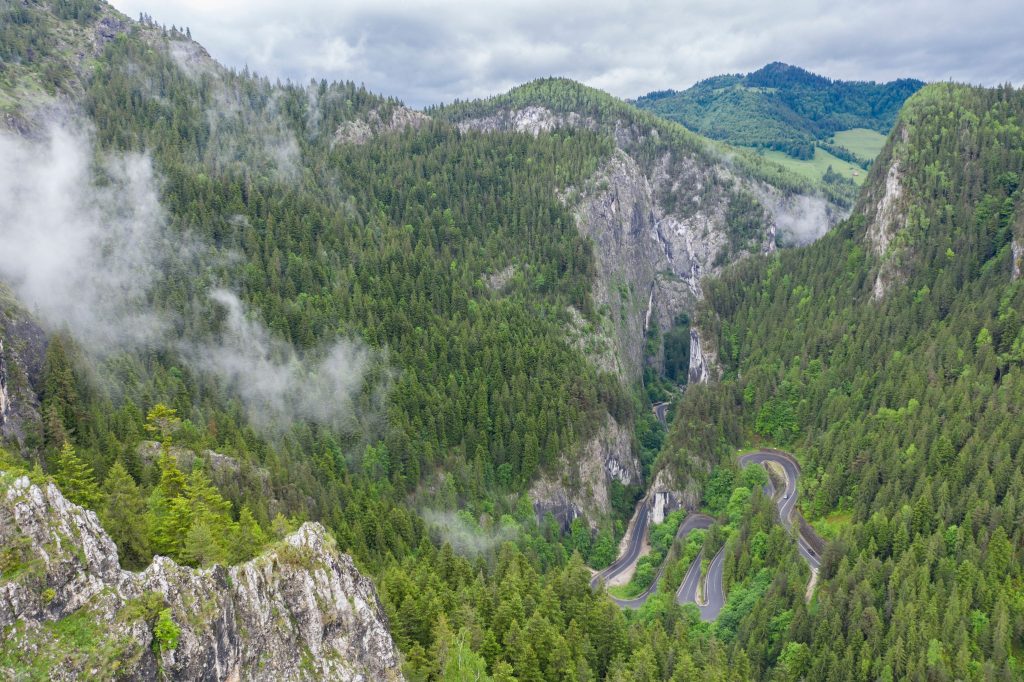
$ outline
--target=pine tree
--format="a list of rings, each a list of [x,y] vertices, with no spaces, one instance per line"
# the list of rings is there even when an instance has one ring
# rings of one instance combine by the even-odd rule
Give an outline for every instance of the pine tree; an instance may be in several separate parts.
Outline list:
[[[243,506],[239,515],[239,520],[234,526],[230,544],[230,558],[233,563],[247,561],[257,554],[267,541],[266,534],[257,522],[248,506]]]
[[[65,441],[57,458],[57,470],[55,478],[65,497],[77,504],[93,510],[98,508],[103,499],[91,467],[79,458],[70,442]]]
[[[146,518],[146,503],[137,485],[119,460],[114,462],[103,485],[105,500],[99,513],[103,526],[117,545],[122,563],[129,568],[139,568],[146,565],[151,557],[148,545]]]

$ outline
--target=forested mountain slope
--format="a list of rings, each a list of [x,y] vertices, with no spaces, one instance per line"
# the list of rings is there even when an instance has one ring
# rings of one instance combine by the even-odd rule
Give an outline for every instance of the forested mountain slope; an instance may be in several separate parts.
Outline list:
[[[865,128],[888,134],[904,101],[925,84],[918,80],[904,79],[883,83],[832,80],[797,67],[775,62],[748,74],[723,75],[704,80],[683,91],[668,90],[649,93],[635,101],[636,106],[677,122],[704,135],[739,145],[775,149],[800,158],[810,158],[816,142],[825,140],[843,129]]]
[[[803,180],[752,154],[735,153],[673,124],[637,110],[600,91],[560,78],[536,80],[493,98],[450,105],[428,111],[433,117],[452,122],[463,132],[557,134],[562,130],[589,131],[607,138],[616,149],[585,182],[568,187],[559,197],[574,213],[577,228],[593,242],[597,267],[593,292],[597,315],[593,322],[579,326],[579,342],[598,365],[614,370],[623,380],[634,383],[642,376],[652,398],[668,395],[657,388],[665,375],[670,383],[705,382],[715,377],[715,367],[703,359],[701,331],[688,322],[703,294],[702,282],[733,261],[775,250],[776,245],[810,242],[840,217],[842,209]],[[564,487],[543,479],[532,491],[534,499],[563,519],[591,506],[590,495],[566,494]],[[687,480],[676,481],[669,476],[661,479],[649,493],[662,496],[668,510],[697,505],[696,492]],[[573,474],[583,481],[578,490],[596,487],[584,464]],[[567,462],[557,472],[575,468]],[[597,487],[599,501],[606,494]]]
[[[504,679],[629,676],[637,666],[651,668],[648,625],[630,626],[615,605],[590,590],[580,555],[599,565],[615,556],[612,511],[629,512],[627,482],[639,491],[631,427],[642,406],[622,371],[600,364],[581,337],[601,324],[593,242],[580,232],[575,206],[566,201],[620,154],[607,132],[569,125],[546,134],[469,130],[424,116],[348,83],[279,84],[219,67],[184,31],[126,18],[104,4],[85,1],[4,3],[2,182],[3,297],[2,429],[15,454],[3,469],[33,468],[36,482],[52,478],[69,500],[94,510],[128,570],[146,569],[158,554],[195,569],[245,562],[310,519],[323,522],[362,570],[374,577],[410,679],[485,673]],[[0,583],[19,599],[0,646],[3,673],[31,678],[90,665],[128,666],[139,647],[108,647],[83,604],[56,602],[59,584],[40,578],[39,547],[15,533],[3,549]],[[544,472],[560,486],[559,467],[590,447],[599,469],[568,487],[610,482],[607,503],[566,531],[521,491]],[[725,669],[722,645],[686,635],[681,612],[660,626],[660,651],[678,650],[691,671]],[[176,646],[172,581],[139,616],[132,634]],[[733,255],[761,251],[770,227],[758,212]],[[38,626],[16,631],[14,624],[30,605]],[[38,667],[30,652],[44,649],[54,656]]]
[[[10,597],[0,638],[0,672],[43,680],[54,670],[134,670],[156,664],[177,676],[215,641],[230,662],[251,661],[252,648],[226,609],[255,613],[294,584],[324,587],[305,594],[302,638],[280,610],[261,633],[277,642],[350,642],[349,596],[372,602],[359,573],[373,577],[383,611],[367,621],[375,633],[385,618],[408,680],[636,680],[951,677],[986,679],[1020,675],[1020,437],[1014,429],[1020,324],[1019,91],[927,90],[912,102],[853,219],[809,249],[769,254],[781,211],[801,202],[827,203],[797,179],[570,81],[538,81],[499,98],[420,113],[349,83],[282,84],[222,68],[182,30],[127,19],[100,2],[57,0],[2,3],[0,250],[5,284],[0,301],[0,428],[13,455],[0,454],[5,509],[35,509],[42,534],[9,522],[0,551],[0,590]],[[645,469],[663,471],[679,502],[702,507],[718,525],[671,551],[676,513],[651,529],[652,549],[669,558],[658,593],[629,615],[591,586],[586,564],[607,566]],[[691,291],[671,304],[699,315],[703,356],[718,350],[723,383],[688,388],[667,443],[636,386],[644,364],[678,363],[683,321],[653,309],[667,345],[654,336],[652,293],[625,277]],[[734,449],[757,432],[796,449],[804,467],[803,509],[831,538],[818,590],[808,602],[808,569],[752,468],[738,472]],[[726,601],[715,624],[673,600],[688,558],[723,549]],[[98,602],[74,602],[76,575],[89,582],[99,569],[126,587],[127,604],[92,582]],[[260,669],[311,678],[317,664],[297,645]],[[252,600],[242,576],[256,569],[283,590]],[[658,236],[658,226],[679,228],[695,244],[674,252]],[[303,523],[321,521],[360,570],[350,572],[327,538]],[[587,517],[536,515],[600,497]],[[104,613],[129,626],[134,643],[110,641]],[[131,601],[141,580],[174,573],[139,603]],[[953,490],[977,494],[977,505],[942,504]],[[915,315],[891,315],[908,297]]]
[[[677,449],[679,466],[687,466],[689,453],[716,451],[726,462],[748,432],[795,450],[803,465],[802,509],[831,538],[814,606],[780,631],[765,630],[779,604],[763,599],[737,634],[753,660],[796,667],[811,679],[1019,679],[1022,673],[1024,480],[1024,292],[1020,272],[1024,195],[1024,93],[1010,87],[990,90],[954,85],[931,85],[908,100],[851,219],[810,247],[744,263],[707,285],[708,297],[700,318],[715,332],[725,377],[721,385],[687,392],[665,453]],[[707,429],[707,416],[720,426]]]

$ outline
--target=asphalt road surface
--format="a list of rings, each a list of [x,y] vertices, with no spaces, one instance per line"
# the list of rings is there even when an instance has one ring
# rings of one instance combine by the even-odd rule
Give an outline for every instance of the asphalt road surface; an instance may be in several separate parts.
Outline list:
[[[635,531],[641,526],[638,518],[638,523],[634,524],[634,531],[631,535],[629,544],[625,553],[611,565],[603,571],[595,575],[590,584],[592,588],[596,588],[602,579],[606,581],[616,576],[627,568],[638,559],[639,549],[643,543],[645,536]],[[611,599],[622,608],[639,609],[657,590],[667,564],[667,560],[662,562],[653,581],[643,593],[631,599],[620,599],[612,596]],[[712,517],[697,513],[687,515],[680,524],[675,536],[674,543],[684,540],[691,531],[698,529],[707,529],[716,522]],[[643,509],[645,521],[649,518],[649,513],[646,508]],[[634,545],[636,549],[636,558],[630,559]]]
[[[770,461],[782,467],[786,476],[786,486],[781,495],[777,495],[776,499],[780,520],[787,531],[794,532],[794,511],[797,500],[797,481],[800,475],[799,465],[791,455],[777,450],[763,450],[741,456],[739,460],[741,467],[756,464],[764,465]],[[799,553],[813,570],[817,571],[820,566],[820,556],[813,546],[822,546],[822,541],[818,537],[807,538],[797,522],[795,535],[797,540]],[[766,486],[767,494],[774,494],[774,486]]]
[[[701,576],[701,565],[703,558],[703,550],[698,555],[689,568],[676,594],[676,600],[677,604],[696,603],[700,611],[700,618],[706,622],[714,621],[718,616],[725,602],[723,585],[724,551],[723,546],[710,562],[708,571],[704,579],[704,604],[698,602],[697,591]]]
[[[667,402],[659,402],[652,405],[652,409],[657,419],[663,426],[667,426],[667,410],[670,404]]]
[[[590,582],[591,589],[596,589],[601,582],[607,583],[620,574],[626,571],[638,561],[647,535],[650,517],[650,506],[646,497],[638,505],[634,515],[634,520],[631,525],[626,551],[607,567],[594,575]]]
[[[795,534],[800,554],[815,573],[820,568],[820,554],[813,548],[822,546],[823,542],[817,535],[807,538],[795,510],[797,499],[797,481],[800,475],[799,465],[791,455],[778,450],[762,450],[739,457],[739,464],[744,467],[753,464],[765,465],[770,462],[777,464],[783,469],[786,479],[785,488],[778,492],[771,480],[765,485],[765,492],[776,499],[780,521],[787,530]],[[713,558],[704,577],[703,603],[698,602],[697,594],[701,576],[702,551],[689,567],[675,596],[676,602],[680,604],[691,602],[698,604],[702,621],[712,621],[717,618],[726,601],[723,586],[724,546]],[[628,570],[638,561],[645,542],[650,521],[650,508],[646,497],[638,504],[630,530],[625,552],[608,567],[594,575],[590,583],[592,590],[604,582],[608,582]],[[685,538],[692,530],[710,528],[715,522],[714,518],[701,514],[689,514],[682,522],[676,534],[675,542]],[[612,597],[613,601],[623,608],[637,609],[658,589],[667,562],[663,562],[650,586],[641,594],[632,599],[625,600]],[[656,416],[662,420],[664,412],[659,415],[658,408],[667,409],[667,403],[654,406]]]
[[[639,609],[657,590],[668,562],[666,557],[659,568],[653,581],[643,593],[632,599],[620,599],[611,597],[614,602],[622,608]],[[712,517],[697,513],[686,516],[680,524],[677,530],[673,544],[682,541],[692,530],[708,528],[716,522]]]

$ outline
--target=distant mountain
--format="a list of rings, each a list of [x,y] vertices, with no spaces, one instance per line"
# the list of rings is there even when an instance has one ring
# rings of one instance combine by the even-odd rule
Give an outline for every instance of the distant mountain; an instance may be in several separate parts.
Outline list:
[[[737,145],[769,148],[803,160],[813,158],[816,144],[842,159],[868,161],[854,150],[841,148],[829,141],[832,135],[843,130],[862,128],[888,134],[904,101],[925,84],[917,79],[901,79],[886,83],[832,80],[797,67],[775,62],[751,73],[716,76],[700,82],[685,91],[666,90],[649,93],[633,102],[636,106],[683,125],[696,132]]]

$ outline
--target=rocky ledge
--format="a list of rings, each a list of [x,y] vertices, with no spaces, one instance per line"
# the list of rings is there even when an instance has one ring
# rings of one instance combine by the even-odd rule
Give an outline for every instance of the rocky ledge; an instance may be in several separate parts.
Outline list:
[[[28,477],[0,473],[0,679],[24,679],[341,680],[355,682],[402,680],[399,658],[373,584],[356,569],[350,557],[338,551],[332,538],[320,524],[308,523],[254,560],[229,568],[191,569],[160,556],[140,574],[121,569],[115,544],[103,530],[95,514],[67,501],[53,483],[33,484]]]

